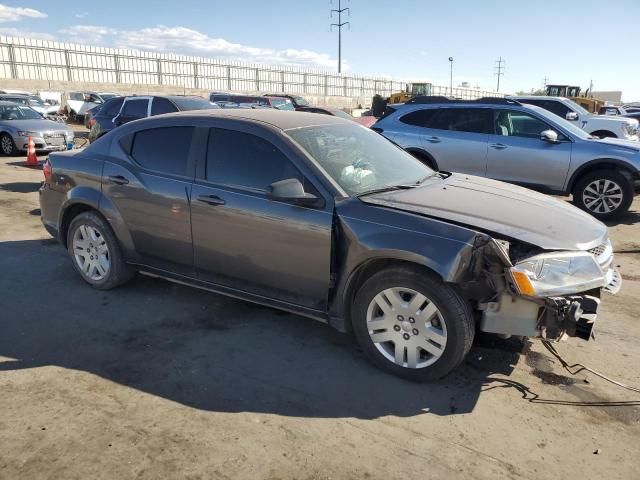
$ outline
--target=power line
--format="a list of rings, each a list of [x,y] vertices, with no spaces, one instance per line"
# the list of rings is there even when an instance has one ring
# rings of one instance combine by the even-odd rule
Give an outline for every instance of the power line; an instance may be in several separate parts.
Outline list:
[[[335,26],[338,30],[338,73],[341,73],[341,34],[343,26],[350,26],[350,22],[342,22],[342,14],[346,12],[350,17],[350,10],[348,7],[342,8],[341,5],[341,0],[338,0],[338,8],[330,10],[330,17],[333,18],[333,14],[337,12],[338,18],[338,23],[331,23],[331,28]]]
[[[505,64],[506,62],[501,57],[495,63],[495,70],[494,75],[498,76],[497,77],[497,85],[496,92],[499,92],[500,86],[500,76],[504,76]]]

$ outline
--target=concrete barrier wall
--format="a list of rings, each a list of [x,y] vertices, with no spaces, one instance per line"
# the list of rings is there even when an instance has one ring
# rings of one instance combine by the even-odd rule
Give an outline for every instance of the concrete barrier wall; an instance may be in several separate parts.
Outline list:
[[[230,91],[246,93],[274,93],[283,92],[302,95],[314,104],[351,108],[361,105],[369,105],[374,94],[385,96],[404,89],[406,82],[381,77],[346,75],[294,67],[259,65],[208,58],[72,44],[35,39],[0,36],[0,88],[55,91],[90,90],[130,94],[173,93],[206,95],[212,91]],[[494,92],[462,88],[450,88],[434,86],[434,91],[448,91],[447,94],[469,99],[495,95]]]

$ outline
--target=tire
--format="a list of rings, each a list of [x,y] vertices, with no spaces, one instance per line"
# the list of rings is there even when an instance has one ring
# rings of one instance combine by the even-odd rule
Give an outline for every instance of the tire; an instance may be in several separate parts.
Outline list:
[[[590,134],[591,135],[598,138],[617,138],[617,137],[613,132],[607,131],[596,131]]]
[[[96,289],[107,290],[115,288],[129,281],[135,275],[135,270],[125,263],[120,246],[111,228],[105,219],[95,211],[88,211],[75,216],[69,226],[67,234],[67,249],[75,269],[79,273],[83,280]],[[88,265],[87,269],[83,269],[83,265]],[[106,245],[106,256],[104,251]]]
[[[12,137],[8,133],[3,133],[0,137],[0,150],[3,155],[9,156],[13,156],[17,154],[18,150]]]
[[[371,276],[360,288],[356,294],[352,308],[352,323],[356,338],[368,360],[376,366],[396,376],[418,382],[433,381],[448,374],[461,363],[471,347],[475,331],[475,323],[469,306],[456,290],[432,274],[418,269],[402,266],[385,269]],[[386,303],[387,313],[382,310],[381,303]]]
[[[414,151],[409,151],[409,152],[413,157],[417,159],[425,165],[435,171],[438,171],[434,163],[435,163],[429,156],[423,153]]]
[[[629,209],[634,197],[634,188],[630,180],[617,170],[597,170],[586,174],[578,179],[573,192],[573,198],[575,205],[601,220],[613,219],[624,213]],[[598,198],[598,194],[602,194],[604,188],[605,193],[609,192],[608,196]]]

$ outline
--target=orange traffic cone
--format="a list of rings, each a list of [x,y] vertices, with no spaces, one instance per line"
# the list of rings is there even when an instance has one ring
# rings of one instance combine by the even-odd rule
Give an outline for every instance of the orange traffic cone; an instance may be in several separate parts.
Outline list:
[[[31,136],[29,136],[28,139],[28,143],[27,158],[26,165],[29,166],[36,166],[38,165],[38,161],[36,153],[35,144]]]

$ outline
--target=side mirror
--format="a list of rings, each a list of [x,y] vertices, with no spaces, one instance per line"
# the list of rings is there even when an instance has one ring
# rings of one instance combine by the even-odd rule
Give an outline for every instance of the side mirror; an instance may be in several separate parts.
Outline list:
[[[540,137],[541,140],[551,143],[557,143],[558,141],[558,135],[555,131],[548,129],[550,130],[545,130],[541,132]]]
[[[318,207],[323,205],[323,200],[312,194],[305,192],[302,183],[297,179],[291,178],[272,183],[269,187],[267,195],[270,200],[275,200],[302,206]]]
[[[566,120],[573,121],[577,121],[579,117],[577,113],[572,111],[568,111],[570,112],[567,112],[566,117],[565,115]]]

